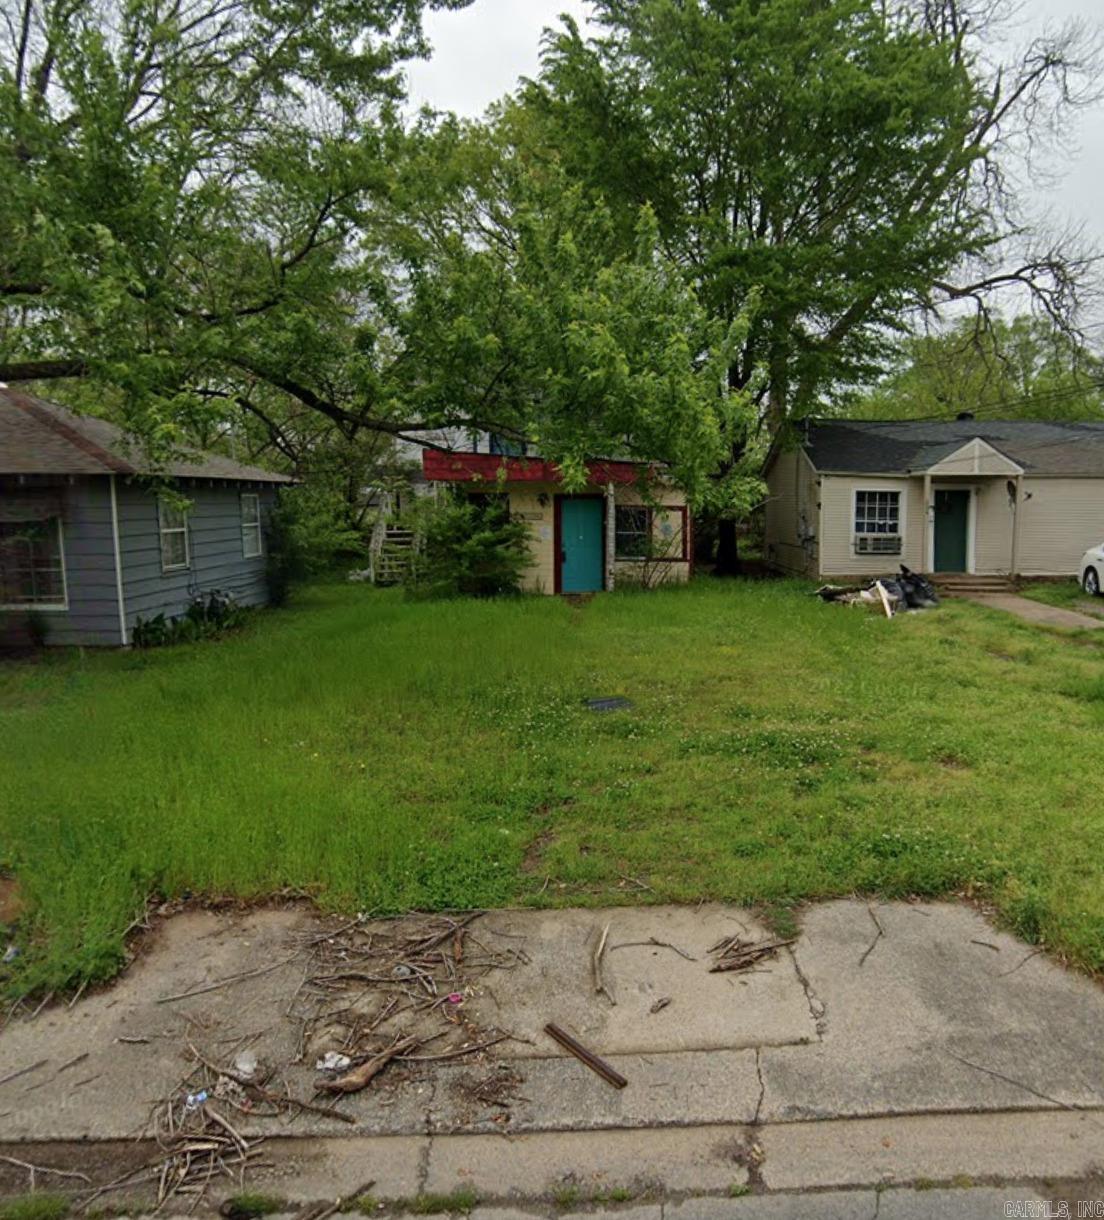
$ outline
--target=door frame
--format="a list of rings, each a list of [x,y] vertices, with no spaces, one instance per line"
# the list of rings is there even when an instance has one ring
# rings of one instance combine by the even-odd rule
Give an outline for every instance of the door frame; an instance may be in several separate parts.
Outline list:
[[[554,554],[553,558],[554,582],[554,591],[557,596],[562,594],[563,539],[562,534],[562,505],[565,500],[598,500],[602,506],[602,524],[601,529],[602,553],[602,591],[606,590],[607,579],[606,574],[606,538],[608,527],[606,497],[601,494],[586,493],[577,495],[561,494],[554,495]]]
[[[931,489],[932,500],[928,514],[928,553],[931,557],[932,571],[936,571],[935,564],[935,495],[937,491],[963,491],[968,493],[967,529],[966,536],[966,574],[976,573],[976,533],[978,489],[975,485],[964,485],[947,482],[938,483],[933,481]]]

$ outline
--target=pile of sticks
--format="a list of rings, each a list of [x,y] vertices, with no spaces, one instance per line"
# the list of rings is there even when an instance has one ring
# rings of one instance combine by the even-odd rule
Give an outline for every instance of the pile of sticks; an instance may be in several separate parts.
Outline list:
[[[209,1101],[188,1111],[182,1102],[169,1103],[166,1111],[167,1129],[157,1133],[162,1154],[151,1168],[158,1180],[157,1205],[159,1210],[175,1196],[194,1194],[196,1206],[214,1180],[228,1178],[239,1190],[243,1187],[245,1170],[249,1162],[258,1156],[263,1138],[249,1140],[242,1136],[225,1116]]]
[[[714,957],[714,963],[710,969],[710,973],[726,972],[736,972],[749,970],[762,960],[773,958],[778,950],[794,943],[793,939],[786,940],[746,941],[739,935],[729,938],[725,938],[715,944],[709,951]]]
[[[511,1036],[498,1029],[481,1029],[467,1018],[464,1004],[471,986],[490,972],[528,964],[529,958],[519,946],[489,947],[476,937],[471,928],[482,912],[459,916],[409,916],[385,922],[359,917],[321,935],[314,934],[302,942],[309,952],[307,969],[287,1011],[301,1023],[296,1061],[310,1058],[324,1048],[316,1037],[325,1036],[324,1049],[346,1056],[351,1062],[346,1071],[319,1084],[319,1093],[344,1094],[362,1090],[391,1063],[409,1064],[452,1059],[479,1053]],[[433,1053],[423,1053],[432,1042]]]

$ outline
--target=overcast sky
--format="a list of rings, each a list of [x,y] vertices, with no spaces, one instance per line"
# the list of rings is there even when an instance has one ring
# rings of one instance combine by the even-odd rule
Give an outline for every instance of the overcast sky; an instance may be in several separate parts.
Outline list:
[[[470,8],[458,12],[429,14],[425,23],[435,51],[429,62],[413,64],[408,77],[412,102],[471,116],[480,115],[488,104],[514,88],[519,77],[536,75],[542,29],[557,23],[558,14],[568,12],[585,26],[589,7],[585,0],[476,0]],[[1104,107],[1081,116],[1073,150],[1059,185],[1040,192],[1039,207],[1052,223],[1084,224],[1092,240],[1104,249]],[[1023,41],[1047,24],[1078,17],[1098,25],[1104,15],[1103,0],[1022,0],[1019,27],[1012,32],[1013,41]]]

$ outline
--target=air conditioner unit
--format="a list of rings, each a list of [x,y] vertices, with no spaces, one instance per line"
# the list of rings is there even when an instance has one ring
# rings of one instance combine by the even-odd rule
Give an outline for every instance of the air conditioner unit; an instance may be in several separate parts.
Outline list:
[[[855,535],[855,553],[860,554],[883,555],[897,555],[901,553],[902,547],[902,538],[898,535],[874,534]]]

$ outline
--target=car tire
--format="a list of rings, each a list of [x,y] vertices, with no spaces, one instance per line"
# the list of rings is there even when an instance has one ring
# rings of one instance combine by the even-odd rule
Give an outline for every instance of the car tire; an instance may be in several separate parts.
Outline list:
[[[1096,568],[1090,567],[1084,571],[1082,578],[1082,587],[1084,592],[1090,596],[1100,596],[1100,581]]]

